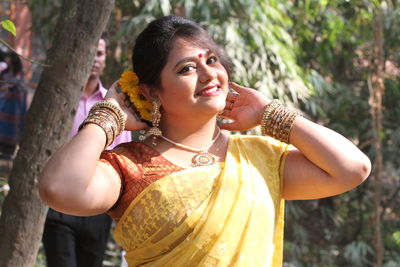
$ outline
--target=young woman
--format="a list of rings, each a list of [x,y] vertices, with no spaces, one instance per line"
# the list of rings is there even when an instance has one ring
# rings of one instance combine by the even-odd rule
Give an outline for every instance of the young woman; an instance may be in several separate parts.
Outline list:
[[[205,30],[193,22],[179,17],[170,16],[155,20],[138,36],[133,53],[133,68],[136,74],[128,73],[109,91],[107,100],[95,106],[81,127],[80,133],[55,154],[46,165],[39,186],[41,199],[53,209],[76,215],[92,215],[106,212],[117,221],[115,237],[127,253],[126,258],[130,266],[280,266],[282,262],[283,199],[315,199],[339,194],[355,187],[366,179],[370,171],[370,161],[360,150],[340,134],[305,119],[299,113],[265,97],[257,91],[230,82],[229,62]],[[148,128],[143,119],[152,121],[152,126],[148,131],[148,138],[140,142],[125,143],[110,151],[102,151],[121,130],[138,130]],[[243,131],[260,125],[265,136],[238,136],[222,130]],[[217,126],[217,116],[228,118],[233,122]],[[134,109],[126,103],[124,91],[135,105]],[[150,115],[148,109],[150,102],[153,108]]]

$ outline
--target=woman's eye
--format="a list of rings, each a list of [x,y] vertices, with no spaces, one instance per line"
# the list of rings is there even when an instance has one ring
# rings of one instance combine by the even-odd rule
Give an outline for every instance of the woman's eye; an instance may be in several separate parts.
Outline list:
[[[216,60],[218,60],[216,56],[211,56],[211,57],[207,59],[207,64],[212,64],[216,62],[218,61]]]
[[[197,68],[193,65],[187,65],[185,66],[177,73],[181,74],[185,73],[191,70]]]

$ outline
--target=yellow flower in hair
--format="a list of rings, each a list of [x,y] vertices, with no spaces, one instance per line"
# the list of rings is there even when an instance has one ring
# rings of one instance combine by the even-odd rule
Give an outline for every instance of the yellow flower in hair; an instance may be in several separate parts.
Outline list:
[[[147,101],[147,100],[141,92],[139,86],[139,80],[136,74],[132,71],[125,71],[121,76],[119,80],[119,84],[121,87],[122,92],[126,93],[138,112],[141,118],[148,121],[152,121],[152,117],[151,113],[152,107],[151,103]]]

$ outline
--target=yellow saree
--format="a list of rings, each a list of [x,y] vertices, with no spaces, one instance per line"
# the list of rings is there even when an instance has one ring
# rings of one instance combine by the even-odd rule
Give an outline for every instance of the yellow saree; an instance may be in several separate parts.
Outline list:
[[[130,266],[275,266],[282,266],[283,218],[284,203],[281,197],[281,171],[287,146],[271,138],[254,136],[230,136],[228,150],[225,162],[211,166],[194,168],[173,173],[162,178],[151,184],[132,201],[117,224],[115,230],[115,239],[127,253],[125,257]]]

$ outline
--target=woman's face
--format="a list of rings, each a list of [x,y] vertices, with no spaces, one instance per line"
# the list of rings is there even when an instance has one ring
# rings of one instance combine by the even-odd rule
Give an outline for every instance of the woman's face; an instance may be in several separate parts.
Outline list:
[[[182,117],[197,118],[200,116],[207,116],[211,117],[224,109],[226,96],[228,91],[228,76],[226,70],[215,53],[203,48],[197,47],[181,38],[178,38],[174,43],[166,64],[161,73],[161,90],[156,92],[159,98],[164,111],[165,116],[169,117],[184,118]]]

